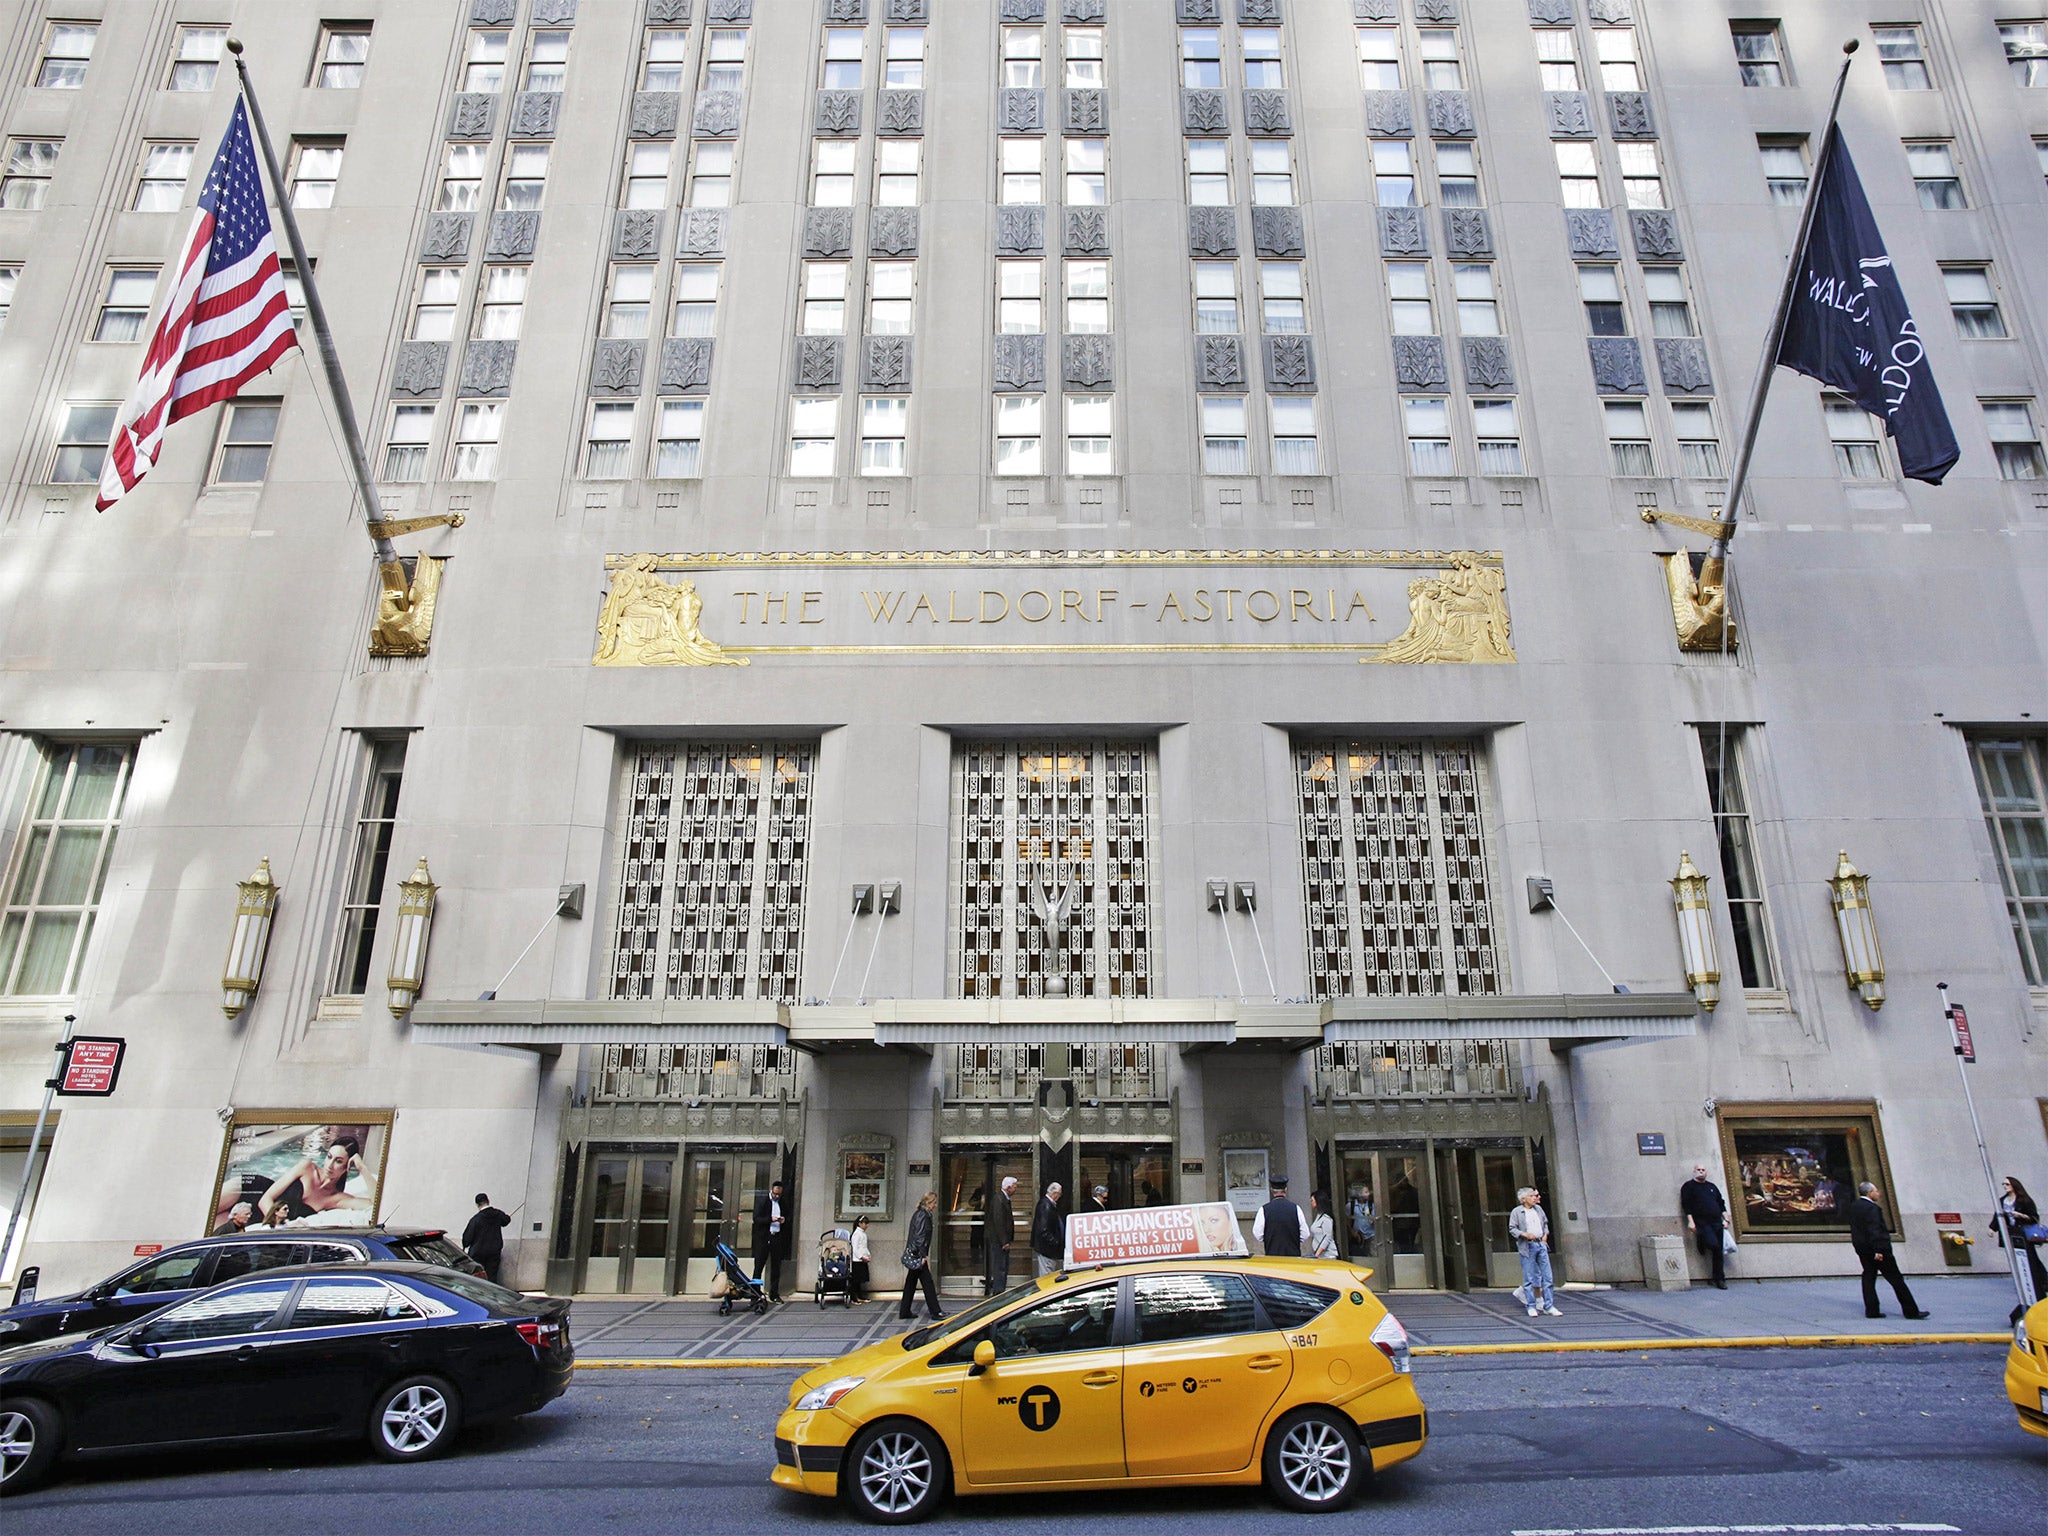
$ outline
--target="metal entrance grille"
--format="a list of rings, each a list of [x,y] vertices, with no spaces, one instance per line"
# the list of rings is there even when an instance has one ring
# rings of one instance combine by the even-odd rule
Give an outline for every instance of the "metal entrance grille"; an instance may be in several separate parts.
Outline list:
[[[1444,1096],[1520,1098],[1521,1092],[1513,1045],[1508,1040],[1391,1040],[1341,1043],[1319,1047],[1315,1059],[1316,1090],[1319,1095],[1372,1099]]]
[[[795,1052],[771,1046],[657,1045],[611,1045],[601,1047],[591,1053],[591,1097],[595,1100],[747,1099],[783,1097],[794,1093],[796,1086]]]

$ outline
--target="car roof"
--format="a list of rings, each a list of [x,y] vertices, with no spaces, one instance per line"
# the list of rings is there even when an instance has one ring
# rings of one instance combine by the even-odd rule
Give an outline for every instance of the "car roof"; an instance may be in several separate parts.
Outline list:
[[[1218,1255],[1195,1256],[1184,1255],[1131,1260],[1063,1269],[1047,1279],[1053,1280],[1107,1277],[1154,1272],[1164,1268],[1260,1273],[1291,1273],[1343,1270],[1359,1273],[1366,1268],[1342,1259],[1253,1255],[1238,1256]]]
[[[290,1226],[282,1228],[256,1228],[199,1239],[192,1241],[233,1243],[246,1241],[315,1240],[327,1238],[346,1238],[393,1241],[445,1236],[445,1230],[407,1227],[325,1227],[311,1228]]]
[[[403,1278],[420,1278],[432,1282],[436,1276],[456,1273],[442,1266],[425,1262],[405,1260],[373,1260],[366,1263],[355,1262],[347,1263],[322,1262],[262,1268],[234,1278],[235,1282],[316,1276],[359,1278],[366,1276],[387,1275]]]

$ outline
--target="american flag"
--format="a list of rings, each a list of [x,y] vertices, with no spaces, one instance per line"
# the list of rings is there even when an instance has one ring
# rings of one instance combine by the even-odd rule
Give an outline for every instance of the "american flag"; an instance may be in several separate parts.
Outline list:
[[[211,167],[189,235],[175,269],[175,285],[150,341],[136,388],[120,413],[100,478],[97,506],[103,511],[136,486],[156,462],[167,425],[231,397],[297,345],[243,101],[236,100],[230,124]]]

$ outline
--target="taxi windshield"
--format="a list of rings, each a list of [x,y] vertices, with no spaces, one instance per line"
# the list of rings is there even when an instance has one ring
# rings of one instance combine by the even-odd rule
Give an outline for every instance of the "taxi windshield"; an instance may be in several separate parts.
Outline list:
[[[927,1342],[963,1328],[972,1327],[1003,1307],[1021,1299],[1026,1291],[1036,1288],[1031,1282],[988,1298],[965,1311],[950,1315],[940,1321],[906,1333],[901,1340],[906,1351],[920,1347]]]

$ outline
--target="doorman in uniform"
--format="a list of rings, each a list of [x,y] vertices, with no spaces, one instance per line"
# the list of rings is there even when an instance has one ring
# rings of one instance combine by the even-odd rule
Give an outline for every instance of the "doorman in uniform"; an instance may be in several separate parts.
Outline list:
[[[1306,1227],[1300,1208],[1286,1195],[1288,1180],[1284,1174],[1271,1178],[1270,1201],[1255,1215],[1252,1234],[1254,1240],[1262,1242],[1266,1256],[1302,1256],[1302,1242]]]
[[[778,1180],[773,1183],[768,1192],[756,1196],[753,1220],[754,1279],[760,1279],[766,1266],[768,1298],[774,1302],[782,1301],[782,1266],[793,1249],[788,1207],[783,1199],[783,1184]]]

